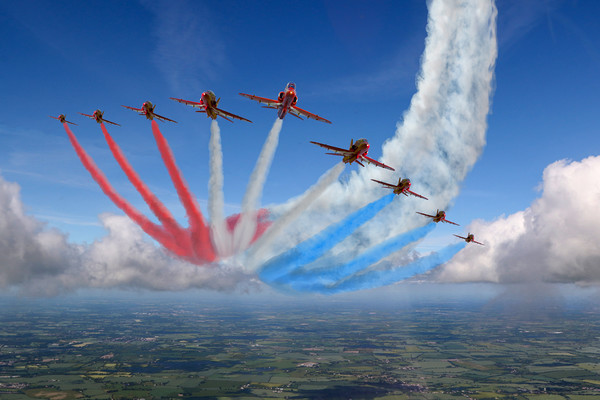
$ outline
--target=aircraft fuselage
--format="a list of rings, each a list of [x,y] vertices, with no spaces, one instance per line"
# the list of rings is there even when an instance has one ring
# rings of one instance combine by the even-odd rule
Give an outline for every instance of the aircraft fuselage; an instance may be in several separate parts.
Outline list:
[[[214,107],[217,107],[217,103],[216,96],[212,91],[208,90],[208,91],[202,93],[201,102],[205,105],[204,109],[208,117],[215,119],[217,118],[218,114],[215,112]]]
[[[433,219],[433,221],[437,223],[445,219],[445,212],[443,211],[439,211]]]
[[[99,123],[102,123],[103,121],[103,112],[99,110],[95,110],[93,114],[93,118]]]
[[[400,194],[404,193],[405,191],[410,190],[411,184],[410,180],[408,178],[402,179],[400,178],[397,186],[394,190],[394,193],[399,195]]]
[[[345,163],[351,163],[357,160],[360,164],[360,159],[368,154],[368,152],[370,145],[366,139],[359,139],[351,145],[349,150],[353,152],[353,154],[344,156],[343,161]]]
[[[278,117],[283,120],[290,108],[296,104],[298,99],[295,91],[295,87],[290,87],[289,83],[285,90],[279,93],[278,99],[281,103],[278,108]]]
[[[154,108],[153,104],[149,101],[145,101],[142,106],[142,110],[148,120],[153,120],[154,116],[154,111],[153,113]]]

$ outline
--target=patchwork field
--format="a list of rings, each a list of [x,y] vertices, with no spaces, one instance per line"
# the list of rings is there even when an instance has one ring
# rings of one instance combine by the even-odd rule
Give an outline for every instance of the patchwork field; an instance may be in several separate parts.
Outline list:
[[[521,399],[526,400],[591,399],[600,396],[600,316],[597,310],[543,310],[525,315],[476,305],[424,304],[403,310],[347,303],[316,307],[287,304],[278,306],[242,304],[132,302],[123,300],[81,301],[76,304],[72,302],[51,302],[42,306],[34,302],[3,303],[0,318],[0,397],[7,400],[28,399],[240,398],[337,399]]]

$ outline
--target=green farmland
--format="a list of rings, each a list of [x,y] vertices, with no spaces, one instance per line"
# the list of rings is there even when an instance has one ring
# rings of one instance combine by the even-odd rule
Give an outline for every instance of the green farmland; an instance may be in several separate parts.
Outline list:
[[[567,312],[548,310],[524,317],[479,306],[424,304],[403,310],[345,303],[320,307],[302,307],[291,304],[276,306],[242,304],[130,302],[115,300],[102,302],[54,303],[38,307],[26,302],[5,304],[0,315],[0,398],[9,400],[26,399],[165,399],[197,398],[218,399],[517,399],[527,400],[590,399],[600,396],[600,320],[598,311],[578,309]]]

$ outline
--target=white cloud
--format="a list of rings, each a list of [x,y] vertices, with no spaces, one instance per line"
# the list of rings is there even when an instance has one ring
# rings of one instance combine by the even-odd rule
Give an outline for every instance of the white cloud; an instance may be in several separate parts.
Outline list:
[[[108,235],[88,246],[76,245],[68,242],[66,235],[56,230],[47,229],[43,223],[25,214],[18,184],[5,181],[0,175],[0,288],[19,288],[22,292],[33,295],[52,295],[60,292],[88,288],[127,288],[161,290],[180,290],[192,288],[204,288],[216,290],[230,291],[255,285],[254,276],[244,273],[239,266],[224,264],[200,267],[172,257],[161,248],[149,241],[138,226],[126,217],[107,214],[100,216],[102,224],[108,231]]]
[[[199,266],[175,259],[156,245],[145,240],[145,236],[139,227],[125,216],[104,215],[100,218],[110,234],[100,240],[93,243],[85,254],[86,280],[89,286],[110,288],[117,287],[148,288],[158,290],[181,290],[191,288],[208,288],[218,290],[233,290],[239,283],[251,281],[252,276],[244,274],[240,268],[223,264],[215,265]]]
[[[600,278],[600,215],[597,211],[600,199],[600,156],[593,156],[578,162],[557,161],[546,168],[543,175],[543,193],[529,208],[506,217],[501,217],[493,222],[475,221],[468,229],[476,235],[477,240],[483,241],[486,246],[468,246],[440,271],[438,278],[443,281],[463,282],[468,281],[517,282],[545,282],[598,283]]]
[[[43,282],[49,281],[47,291],[54,292],[61,289],[67,283],[60,277],[76,265],[80,254],[79,247],[67,245],[66,236],[55,230],[45,229],[43,224],[35,219],[26,215],[20,199],[20,189],[17,184],[7,182],[0,177],[0,287],[7,287],[13,285],[23,285],[35,288]]]

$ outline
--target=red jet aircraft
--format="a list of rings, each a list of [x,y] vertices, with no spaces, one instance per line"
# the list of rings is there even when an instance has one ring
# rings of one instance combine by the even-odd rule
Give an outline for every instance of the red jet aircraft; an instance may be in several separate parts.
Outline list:
[[[422,215],[433,219],[433,221],[437,223],[441,221],[447,223],[451,224],[456,225],[458,226],[459,224],[453,222],[445,219],[446,213],[445,215],[445,211],[443,211],[437,210],[437,211],[436,215],[429,215],[424,213],[418,212],[417,213]]]
[[[81,113],[80,114],[96,120],[96,122],[101,123],[103,122],[115,125],[120,126],[119,124],[106,120],[103,117],[104,112],[98,109],[97,108],[92,115]]]
[[[50,117],[58,120],[62,123],[68,123],[74,125],[78,125],[76,124],[66,120],[66,116],[63,114],[61,114],[57,117],[50,116]]]
[[[301,116],[302,116],[332,124],[330,121],[315,114],[311,113],[296,106],[298,98],[297,97],[295,87],[295,83],[289,82],[286,86],[285,91],[280,92],[277,100],[270,99],[253,95],[242,93],[239,94],[250,99],[266,104],[265,108],[278,109],[278,118],[283,119],[288,112],[302,120]]]
[[[170,119],[159,115],[154,112],[155,105],[154,105],[149,101],[143,102],[142,108],[137,108],[121,105],[128,109],[136,111],[140,115],[145,115],[147,119],[152,120],[156,118],[159,120],[164,121],[177,122]]]
[[[398,195],[403,193],[406,197],[409,194],[427,200],[427,198],[414,192],[410,191],[411,183],[410,179],[406,178],[405,179],[399,178],[397,186],[395,185],[377,180],[371,179],[373,181],[383,185],[387,188],[393,189],[393,192]]]
[[[466,236],[468,237],[464,237],[457,235],[454,234],[454,236],[455,236],[466,241],[468,243],[475,243],[480,245],[484,245],[483,244],[474,240],[474,235],[470,233]]]
[[[355,142],[351,141],[349,149],[345,149],[332,146],[312,141],[310,142],[312,143],[333,151],[335,153],[327,153],[325,154],[343,156],[343,163],[349,163],[355,162],[364,167],[364,164],[360,161],[362,160],[380,167],[394,171],[394,168],[390,167],[367,156],[370,145],[366,139],[360,139]]]
[[[242,117],[220,109],[219,110],[218,105],[220,98],[216,100],[216,95],[211,91],[209,90],[201,94],[200,102],[196,102],[177,98],[170,97],[170,99],[174,100],[180,103],[184,104],[200,109],[195,112],[206,113],[208,117],[215,119],[220,116],[229,121],[233,122],[229,117],[249,122],[253,122]]]

